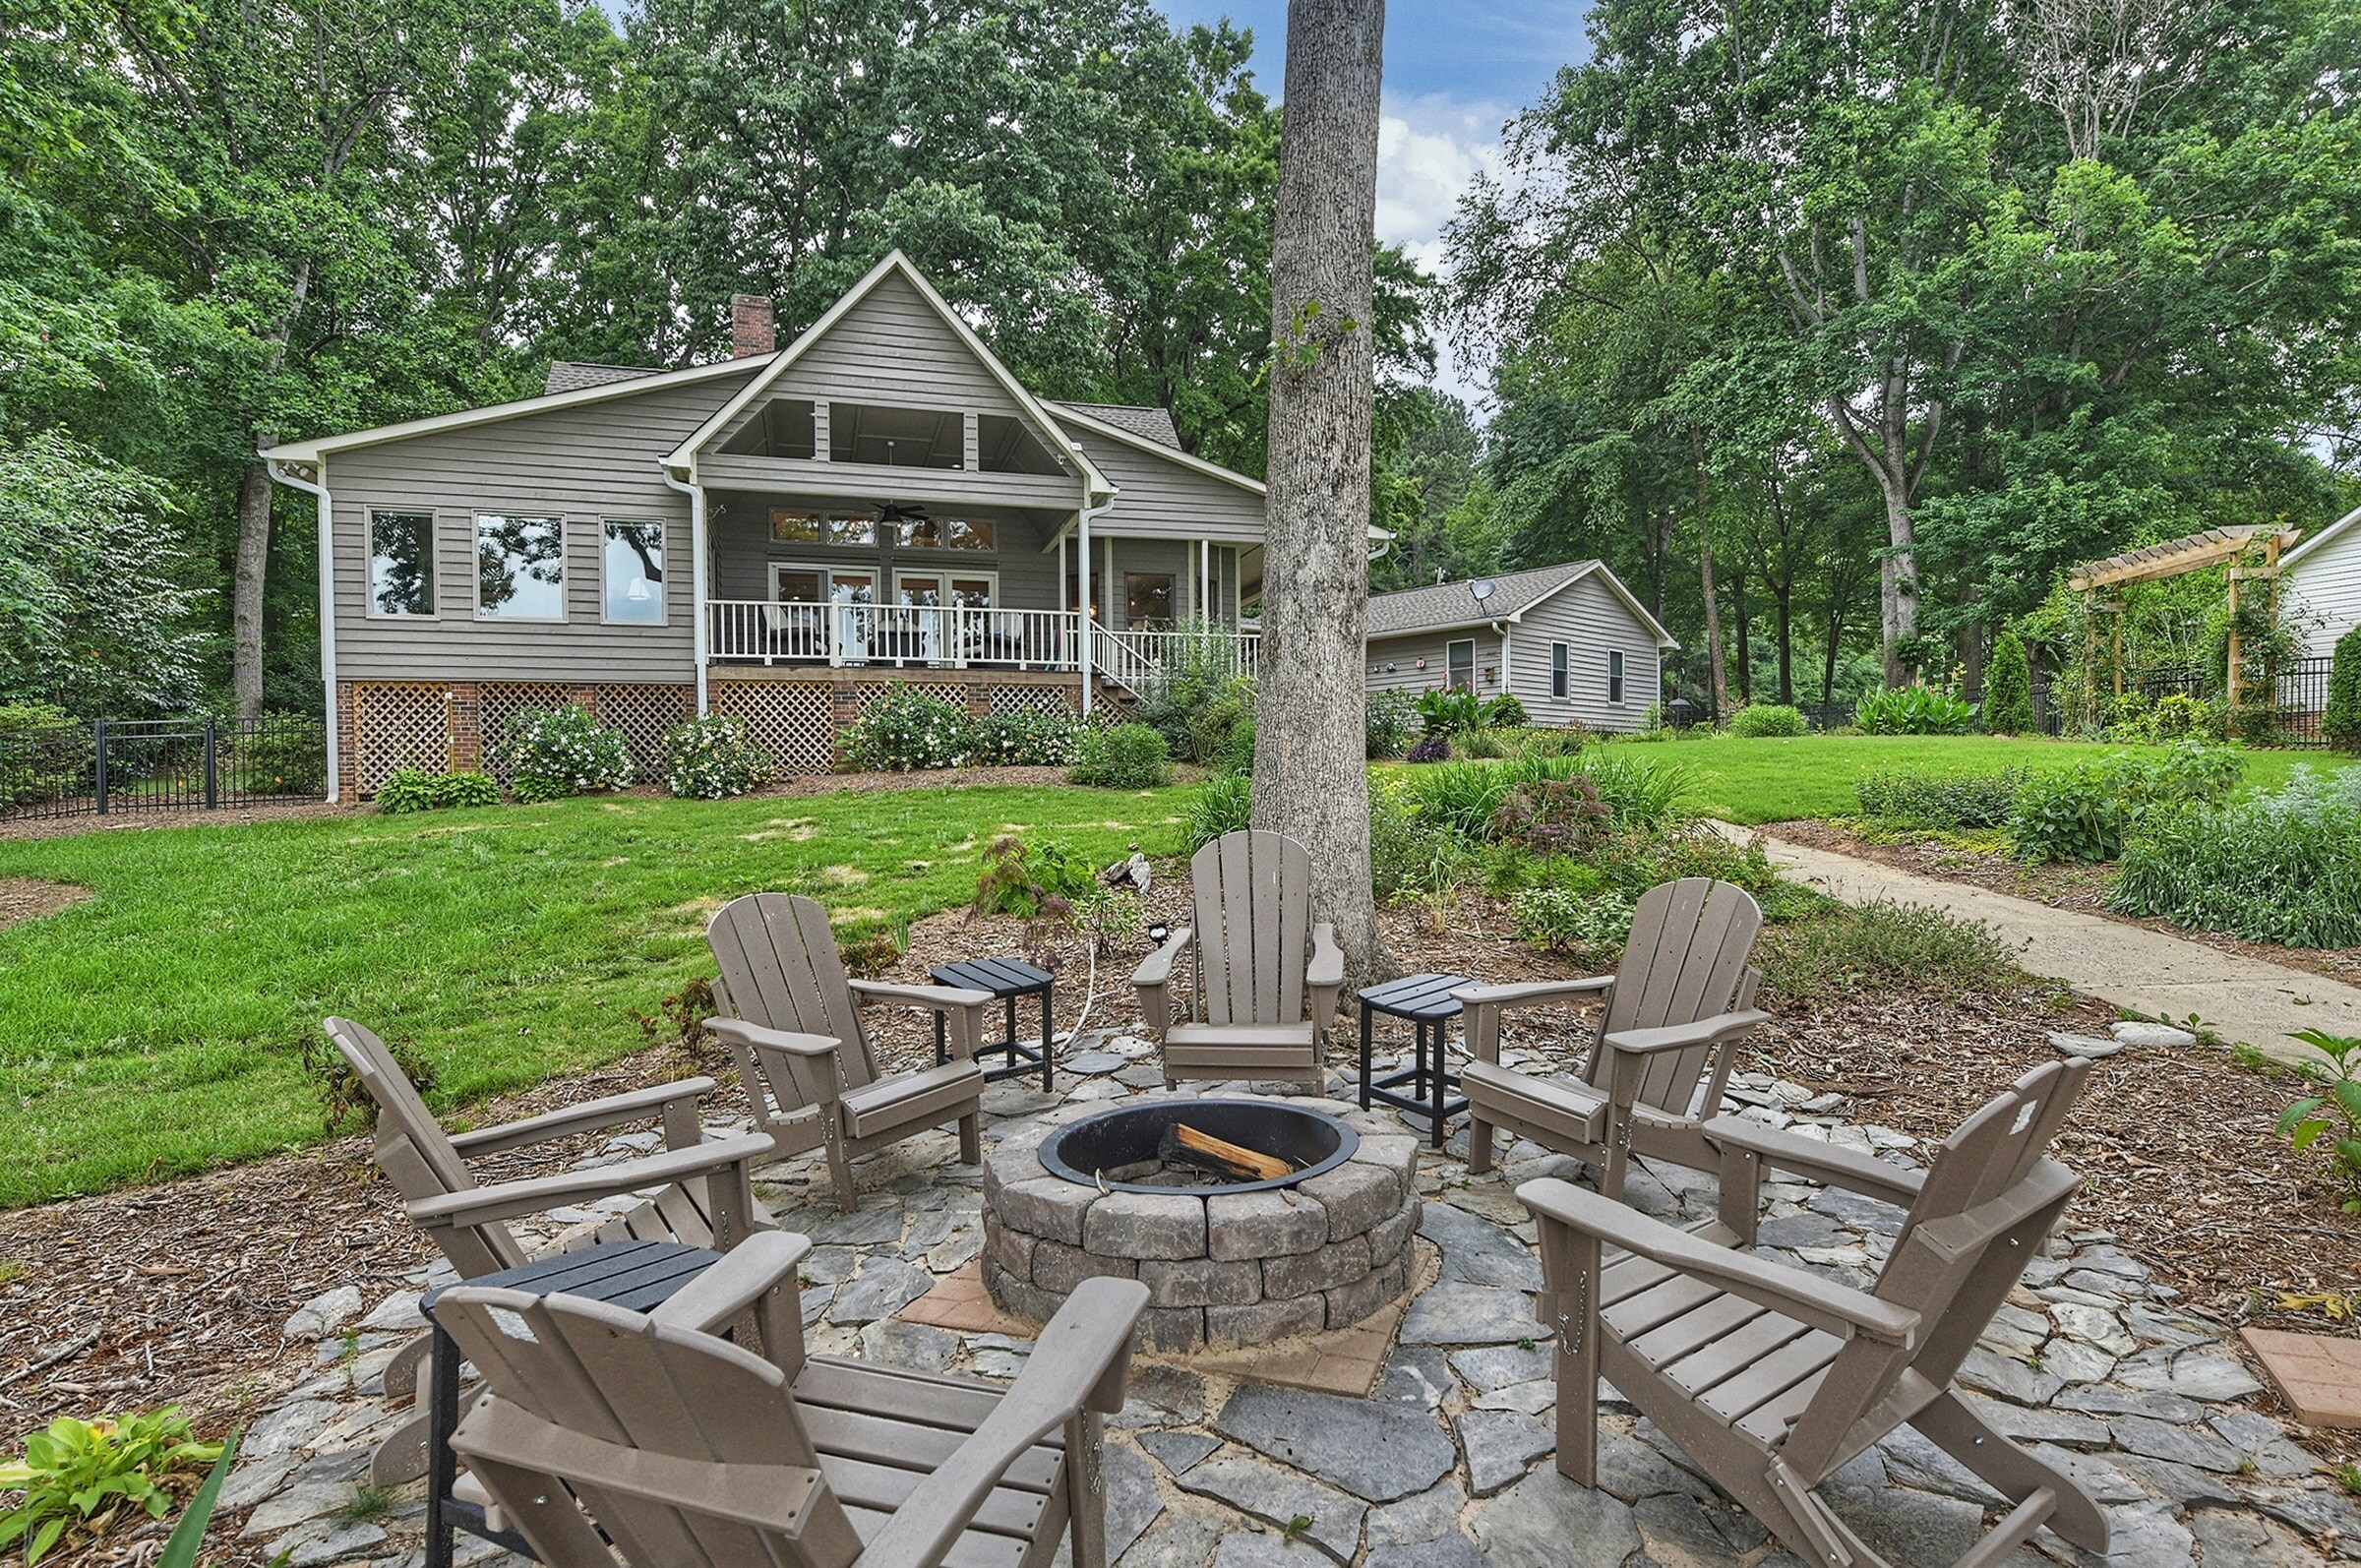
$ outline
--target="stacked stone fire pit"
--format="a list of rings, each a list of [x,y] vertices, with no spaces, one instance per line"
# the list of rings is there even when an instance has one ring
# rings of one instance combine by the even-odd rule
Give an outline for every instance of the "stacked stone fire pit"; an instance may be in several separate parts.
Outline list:
[[[1328,1101],[1176,1096],[1134,1099],[1112,1111],[1029,1130],[1002,1143],[985,1163],[985,1282],[1000,1307],[1037,1322],[1049,1319],[1082,1279],[1109,1275],[1139,1279],[1152,1293],[1141,1330],[1148,1349],[1169,1353],[1249,1346],[1349,1325],[1402,1297],[1410,1281],[1410,1240],[1420,1222],[1416,1137],[1374,1131],[1384,1123],[1341,1115],[1347,1108]],[[1174,1120],[1284,1159],[1295,1171],[1259,1181],[1161,1167],[1154,1154],[1161,1129]]]

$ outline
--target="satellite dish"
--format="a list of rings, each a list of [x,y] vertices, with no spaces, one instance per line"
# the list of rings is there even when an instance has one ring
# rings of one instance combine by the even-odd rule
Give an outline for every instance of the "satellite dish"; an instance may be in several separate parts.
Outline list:
[[[1479,579],[1470,584],[1472,595],[1480,604],[1487,600],[1496,592],[1496,583],[1490,579]]]

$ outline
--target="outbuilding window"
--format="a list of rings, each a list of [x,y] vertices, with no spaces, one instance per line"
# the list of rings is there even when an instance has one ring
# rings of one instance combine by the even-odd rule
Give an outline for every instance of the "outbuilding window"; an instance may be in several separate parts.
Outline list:
[[[1625,653],[1619,649],[1612,649],[1607,654],[1608,701],[1612,704],[1622,704],[1625,700]]]
[[[1446,683],[1451,690],[1475,691],[1475,667],[1476,645],[1473,638],[1452,640],[1446,644]]]
[[[1561,642],[1553,642],[1550,647],[1550,696],[1557,701],[1568,698],[1570,681],[1568,644]]]

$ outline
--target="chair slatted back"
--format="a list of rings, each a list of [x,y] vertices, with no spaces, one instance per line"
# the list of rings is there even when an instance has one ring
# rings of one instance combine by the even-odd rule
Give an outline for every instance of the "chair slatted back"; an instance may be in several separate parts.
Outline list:
[[[324,1026],[329,1039],[376,1104],[374,1151],[378,1163],[405,1203],[474,1189],[478,1186],[463,1160],[380,1037],[350,1019],[330,1016]],[[467,1227],[436,1227],[432,1236],[462,1279],[517,1266],[527,1261],[527,1252],[504,1224],[488,1223]]]
[[[762,1027],[833,1037],[843,1044],[839,1055],[844,1089],[857,1089],[875,1080],[876,1069],[824,907],[809,897],[768,892],[742,896],[722,907],[707,925],[708,941],[720,973],[717,999],[726,993],[733,1016]]]
[[[1757,977],[1748,962],[1763,921],[1759,906],[1743,888],[1712,878],[1689,877],[1652,887],[1636,903],[1631,933],[1602,1018],[1601,1034],[1685,1024],[1750,1005]],[[1703,1046],[1650,1059],[1635,1102],[1678,1116],[1687,1115],[1714,1048]],[[1604,1053],[1594,1048],[1584,1076],[1595,1086],[1604,1087]]]
[[[1922,1326],[1916,1344],[1904,1350],[1857,1338],[1842,1352],[1786,1447],[1788,1462],[1817,1478],[1813,1466],[1850,1457],[1845,1440],[1856,1421],[1889,1395],[1907,1370],[1938,1390],[1947,1386],[2062,1215],[2080,1184],[2074,1174],[2044,1154],[2083,1089],[2091,1063],[2079,1058],[2045,1064],[2026,1074],[1963,1122],[1941,1145],[1875,1287],[1877,1297],[1918,1312]]]
[[[730,1496],[725,1466],[773,1467],[817,1472],[819,1461],[780,1369],[709,1335],[655,1324],[642,1314],[575,1297],[458,1286],[438,1298],[436,1317],[482,1373],[493,1396],[531,1421],[487,1407],[454,1444],[470,1454],[470,1466],[551,1568],[614,1562],[581,1508],[635,1565],[781,1564],[794,1568],[845,1568],[860,1545],[841,1506],[821,1480],[792,1534],[726,1518],[696,1503]],[[665,1487],[666,1478],[693,1477],[703,1485]],[[612,1482],[627,1475],[636,1482],[630,1491]]]
[[[1304,980],[1310,941],[1310,862],[1304,847],[1289,837],[1262,830],[1242,830],[1224,835],[1199,849],[1191,861],[1198,978],[1204,1018],[1210,1024],[1294,1024],[1304,1018]]]

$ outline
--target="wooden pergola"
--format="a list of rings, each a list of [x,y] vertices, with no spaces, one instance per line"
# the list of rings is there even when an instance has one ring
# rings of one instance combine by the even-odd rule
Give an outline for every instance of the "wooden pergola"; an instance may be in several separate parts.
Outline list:
[[[2123,694],[2122,641],[2123,588],[2140,582],[2168,578],[2217,565],[2228,564],[2227,608],[2231,616],[2224,682],[2228,708],[2234,714],[2239,706],[2241,651],[2237,620],[2241,581],[2253,579],[2270,584],[2266,591],[2275,596],[2280,555],[2299,538],[2299,529],[2251,524],[2215,528],[2082,565],[2068,576],[2069,589],[2090,596],[2087,615],[2086,669],[2096,665],[2098,594],[2108,591],[2114,616],[2111,633],[2112,691],[2119,696]],[[2086,687],[2086,716],[2095,714],[2095,691]],[[2264,555],[2260,567],[2241,564],[2258,546]]]

